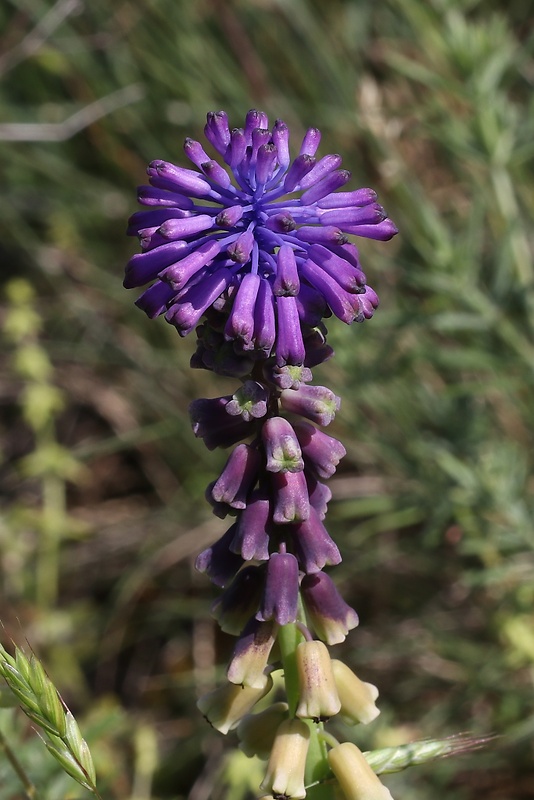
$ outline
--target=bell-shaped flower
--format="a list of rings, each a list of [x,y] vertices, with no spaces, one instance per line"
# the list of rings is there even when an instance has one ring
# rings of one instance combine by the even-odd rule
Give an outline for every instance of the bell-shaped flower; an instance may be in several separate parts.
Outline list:
[[[271,752],[277,730],[282,722],[288,718],[288,704],[281,701],[271,705],[261,712],[247,715],[242,719],[237,728],[237,734],[239,741],[239,747],[247,757],[256,756],[267,761]]]
[[[340,714],[346,724],[370,723],[378,716],[380,712],[375,703],[379,693],[377,688],[372,684],[361,681],[349,667],[340,660],[332,659],[332,668],[341,704]]]
[[[249,490],[256,481],[260,464],[260,456],[258,450],[246,444],[238,444],[231,453],[221,474],[212,487],[210,493],[212,500],[216,503],[226,504],[235,509],[244,509],[247,504],[247,498]]]
[[[301,583],[301,594],[310,626],[314,629],[317,636],[329,645],[337,644],[344,641],[348,632],[358,625],[358,617],[356,613],[343,599],[329,576],[323,572],[318,572],[314,574],[304,576]]]
[[[271,478],[273,489],[273,521],[277,524],[283,524],[295,522],[301,522],[309,518],[310,510],[310,500],[305,473],[302,471],[297,472],[280,472],[272,473]]]
[[[220,539],[199,554],[195,562],[195,567],[199,572],[207,574],[211,581],[216,585],[220,587],[226,587],[244,564],[244,558],[230,549],[236,534],[236,524],[234,523]]]
[[[197,706],[203,715],[214,728],[224,734],[237,727],[242,718],[251,711],[258,701],[262,699],[270,690],[273,684],[271,677],[266,675],[261,687],[244,687],[238,684],[228,683],[221,686],[201,697],[197,702]]]
[[[316,428],[312,425],[303,421],[295,424],[294,429],[304,456],[307,468],[310,468],[319,479],[328,479],[333,475],[339,462],[346,454],[346,450],[341,442]]]
[[[391,793],[381,782],[370,766],[357,746],[351,742],[344,742],[331,749],[328,753],[328,760],[333,773],[337,780],[343,796],[347,800],[393,800]]]
[[[230,549],[235,553],[239,553],[244,560],[265,561],[269,559],[269,539],[271,528],[271,518],[270,501],[266,494],[260,489],[256,489],[250,494],[247,506],[240,514],[235,526],[235,535],[230,545]]]
[[[336,686],[329,653],[323,642],[317,641],[305,641],[298,644],[296,651],[296,661],[299,683],[299,700],[296,712],[297,717],[312,719],[316,722],[327,720],[339,712],[341,705]]]
[[[282,391],[280,399],[282,406],[286,411],[300,415],[322,426],[327,426],[334,418],[340,407],[340,398],[325,386],[311,386],[302,384],[298,389],[287,389]]]
[[[270,472],[301,472],[304,468],[301,449],[294,429],[288,421],[282,417],[277,416],[268,418],[262,428],[262,437],[267,460],[266,469]]]
[[[301,570],[308,574],[319,572],[326,565],[335,565],[340,563],[342,559],[339,550],[324,526],[315,508],[311,507],[308,520],[291,526],[292,539],[295,551]]]
[[[282,797],[291,800],[303,800],[306,795],[304,780],[306,760],[309,745],[310,731],[306,723],[298,719],[290,719],[281,723],[277,730],[270,755],[265,777],[260,788],[264,791],[270,792],[274,797]]]
[[[227,671],[227,678],[232,683],[259,688],[263,685],[265,670],[268,664],[269,656],[276,639],[276,626],[273,620],[262,622],[252,618],[244,629],[237,642]]]
[[[252,565],[245,567],[239,571],[232,582],[214,603],[212,607],[212,613],[219,623],[222,630],[227,633],[238,636],[243,630],[250,617],[255,614],[262,594],[264,578],[264,568]]]
[[[297,616],[299,589],[299,572],[297,559],[291,553],[273,553],[268,562],[264,589],[260,608],[255,618],[261,621],[273,620],[280,625],[284,625],[295,622]]]

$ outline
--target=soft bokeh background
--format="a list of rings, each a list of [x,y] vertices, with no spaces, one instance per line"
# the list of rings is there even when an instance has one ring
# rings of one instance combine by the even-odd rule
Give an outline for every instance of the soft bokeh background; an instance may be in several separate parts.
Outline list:
[[[341,412],[329,431],[344,441],[349,453],[334,481],[329,526],[345,557],[335,574],[345,596],[360,612],[361,625],[338,651],[363,677],[380,686],[382,715],[373,725],[352,734],[364,749],[464,731],[501,736],[481,754],[410,770],[387,781],[397,799],[520,800],[533,797],[534,657],[533,505],[534,265],[532,255],[534,120],[533,4],[524,0],[131,0],[4,0],[0,7],[2,350],[0,385],[2,420],[1,614],[5,643],[29,641],[75,714],[95,756],[101,793],[110,800],[248,798],[262,767],[234,756],[235,738],[212,733],[194,707],[195,697],[222,675],[232,642],[218,633],[207,612],[216,592],[191,568],[195,554],[226,529],[203,501],[204,488],[224,462],[225,453],[208,453],[191,433],[186,409],[193,397],[223,395],[233,384],[188,368],[194,340],[181,340],[163,320],[148,322],[121,285],[123,265],[136,248],[123,234],[146,163],[156,157],[182,162],[184,136],[201,137],[206,111],[225,108],[233,125],[240,125],[248,108],[258,107],[290,124],[296,144],[309,124],[324,132],[320,153],[341,152],[357,186],[373,185],[402,234],[389,244],[362,242],[364,267],[383,304],[374,320],[362,326],[329,325],[337,358],[316,371],[315,381],[331,385],[344,398]],[[82,798],[85,792],[62,774],[22,714],[3,710],[0,725],[46,798]],[[0,758],[0,800],[23,797],[16,778]]]

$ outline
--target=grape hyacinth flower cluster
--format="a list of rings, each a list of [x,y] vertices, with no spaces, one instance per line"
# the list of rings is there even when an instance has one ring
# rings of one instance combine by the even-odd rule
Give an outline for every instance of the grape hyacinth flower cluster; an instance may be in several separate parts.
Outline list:
[[[158,160],[148,166],[149,185],[139,187],[138,200],[146,208],[130,217],[128,233],[139,237],[142,250],[128,261],[124,283],[127,288],[149,286],[135,302],[150,317],[162,316],[184,336],[195,331],[197,342],[191,366],[236,379],[235,394],[193,401],[190,409],[193,431],[210,448],[231,448],[220,476],[208,486],[206,496],[216,515],[231,522],[222,537],[197,557],[196,567],[222,590],[212,610],[222,630],[237,637],[225,683],[199,700],[198,706],[211,725],[223,733],[236,730],[243,752],[268,760],[261,791],[275,798],[304,798],[314,785],[335,786],[347,800],[385,800],[392,797],[365,755],[351,742],[338,743],[324,728],[324,722],[338,715],[348,724],[369,723],[378,715],[376,687],[360,680],[342,661],[331,658],[328,647],[342,642],[359,621],[356,613],[341,597],[327,569],[340,563],[342,557],[324,522],[331,493],[326,483],[345,454],[342,443],[322,430],[333,420],[341,401],[328,387],[313,384],[312,370],[332,356],[324,320],[333,315],[348,324],[371,318],[379,302],[376,294],[367,284],[353,236],[387,241],[398,232],[370,189],[344,190],[351,176],[336,153],[317,158],[321,134],[315,127],[306,131],[297,156],[291,160],[288,127],[278,119],[270,129],[265,113],[253,110],[246,115],[244,127],[230,129],[225,112],[208,113],[205,136],[218,158],[212,158],[201,143],[187,138],[184,149],[193,169]],[[273,680],[281,668],[286,695],[280,700],[280,681]]]

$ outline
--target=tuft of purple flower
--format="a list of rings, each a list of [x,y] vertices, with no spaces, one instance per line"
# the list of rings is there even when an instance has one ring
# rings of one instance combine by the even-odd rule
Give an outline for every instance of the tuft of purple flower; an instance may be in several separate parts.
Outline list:
[[[297,158],[290,160],[288,126],[278,119],[270,129],[266,114],[253,110],[246,115],[244,127],[231,129],[224,111],[208,113],[205,136],[224,166],[210,156],[199,141],[185,139],[184,151],[194,168],[184,168],[162,160],[152,161],[147,170],[150,185],[138,187],[138,200],[147,210],[137,212],[129,219],[128,234],[139,236],[142,252],[133,256],[127,264],[124,284],[128,289],[150,284],[136,302],[151,318],[163,314],[182,336],[194,330],[204,316],[194,366],[239,376],[243,368],[235,354],[244,354],[248,373],[251,360],[274,359],[274,369],[306,365],[308,329],[330,312],[347,323],[371,318],[378,303],[377,295],[366,283],[356,246],[348,240],[350,235],[388,241],[398,230],[385,213],[372,189],[338,191],[350,180],[350,172],[341,168],[341,156],[332,154],[316,158],[321,133],[313,127],[305,133]]]

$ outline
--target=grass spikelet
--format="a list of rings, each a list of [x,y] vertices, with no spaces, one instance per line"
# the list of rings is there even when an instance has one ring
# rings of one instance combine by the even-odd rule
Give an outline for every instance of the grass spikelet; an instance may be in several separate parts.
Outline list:
[[[443,739],[432,739],[422,740],[395,747],[389,747],[363,753],[364,757],[377,774],[383,774],[399,772],[409,767],[426,763],[437,759],[460,755],[483,747],[495,737],[491,736],[479,737],[473,737],[468,734],[459,734]]]
[[[96,773],[89,748],[82,736],[75,718],[62,701],[57,690],[45,671],[41,663],[33,653],[29,659],[20,648],[16,647],[14,658],[0,644],[0,672],[24,713],[41,728],[47,738],[44,742],[47,749],[58,762],[64,771],[95,796],[99,800],[100,796],[96,788]]]

